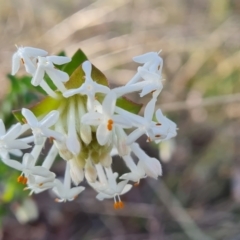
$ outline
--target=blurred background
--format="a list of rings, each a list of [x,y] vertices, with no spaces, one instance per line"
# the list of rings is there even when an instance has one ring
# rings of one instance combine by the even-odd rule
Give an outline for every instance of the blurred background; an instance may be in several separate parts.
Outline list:
[[[161,56],[164,60],[164,88],[159,98],[158,105],[169,118],[176,122],[179,128],[178,135],[175,139],[158,145],[146,144],[146,138],[140,139],[140,143],[150,156],[159,158],[162,164],[164,175],[157,181],[150,179],[143,180],[140,184],[122,197],[126,207],[122,210],[114,210],[112,200],[100,202],[95,199],[95,192],[88,187],[74,202],[62,204],[55,203],[53,197],[47,192],[29,197],[27,192],[22,191],[23,186],[16,183],[18,173],[0,164],[0,239],[7,240],[111,240],[209,240],[213,239],[236,240],[240,239],[240,95],[240,0],[234,0],[103,0],[51,0],[21,0],[0,1],[0,116],[9,126],[12,121],[11,110],[27,103],[35,97],[30,95],[26,87],[5,76],[11,71],[11,57],[15,49],[15,44],[43,48],[53,55],[64,49],[69,57],[80,47],[89,58],[107,77],[112,87],[125,84],[134,74],[138,65],[132,62],[132,57],[146,52],[162,50]],[[59,161],[54,167],[60,176],[64,167]],[[139,99],[136,93],[132,100],[146,102],[148,98]],[[124,167],[115,159],[114,167],[120,169]]]

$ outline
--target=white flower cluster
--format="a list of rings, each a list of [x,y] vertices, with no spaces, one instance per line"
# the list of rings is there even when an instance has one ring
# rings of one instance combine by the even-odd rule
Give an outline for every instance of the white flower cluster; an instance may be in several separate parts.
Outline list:
[[[142,64],[135,75],[126,85],[113,89],[98,83],[92,76],[93,66],[89,61],[82,62],[82,69],[85,81],[77,88],[68,89],[65,84],[70,80],[67,73],[56,68],[56,65],[61,65],[70,62],[71,58],[60,56],[47,56],[47,52],[40,49],[28,47],[19,47],[12,59],[12,75],[16,74],[20,67],[21,61],[24,65],[26,70],[32,77],[31,83],[35,86],[39,86],[52,98],[60,102],[56,108],[43,115],[37,116],[30,110],[25,108],[21,110],[23,124],[18,123],[6,131],[3,121],[0,119],[0,157],[5,164],[22,172],[17,181],[26,184],[31,193],[38,193],[51,188],[57,196],[57,202],[74,200],[85,188],[79,185],[85,178],[89,185],[97,191],[97,199],[114,198],[114,208],[120,208],[124,206],[119,196],[131,190],[132,186],[129,182],[139,183],[140,179],[148,176],[156,179],[163,174],[159,160],[149,157],[136,142],[139,137],[145,134],[148,141],[160,142],[176,136],[176,124],[164,116],[159,108],[155,113],[156,99],[163,88],[162,81],[162,71],[163,61],[158,52],[152,52],[133,58],[135,62]],[[117,99],[132,92],[140,92],[140,98],[148,94],[152,96],[151,100],[146,105],[143,117],[123,109],[116,104]],[[129,169],[129,173],[126,173],[119,177],[117,173],[112,171],[112,155],[118,155],[122,158]],[[59,155],[66,163],[64,182],[56,178],[56,174],[50,170],[54,161]],[[48,137],[53,144],[41,164],[36,165]],[[44,78],[46,73],[58,90],[53,90]],[[31,148],[30,143],[34,143],[30,153],[23,154],[21,150]],[[23,133],[28,132],[32,130],[32,135],[28,137],[21,137]],[[22,163],[11,158],[22,156]],[[125,129],[132,129],[129,134],[125,133]],[[153,121],[154,113],[157,121]],[[99,100],[99,94],[104,97]],[[139,160],[135,163],[134,158]]]

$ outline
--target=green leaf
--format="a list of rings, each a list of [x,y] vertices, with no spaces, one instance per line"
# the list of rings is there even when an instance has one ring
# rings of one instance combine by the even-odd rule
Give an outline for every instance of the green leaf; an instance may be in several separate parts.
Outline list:
[[[62,98],[56,99],[53,98],[48,96],[38,103],[34,105],[33,106],[28,108],[30,110],[34,113],[36,117],[37,117],[48,114],[50,111],[55,110],[60,106]],[[24,117],[21,112],[21,110],[14,110],[12,112],[15,117],[19,122],[24,123]]]
[[[121,108],[132,113],[137,114],[139,113],[142,107],[142,104],[139,104],[134,102],[130,100],[125,97],[121,97],[117,99],[116,105]]]
[[[73,55],[72,60],[72,61],[64,65],[61,69],[63,71],[69,74],[70,77],[72,74],[77,68],[78,67],[85,61],[88,60],[88,59],[84,53],[81,49],[78,49],[76,53]]]

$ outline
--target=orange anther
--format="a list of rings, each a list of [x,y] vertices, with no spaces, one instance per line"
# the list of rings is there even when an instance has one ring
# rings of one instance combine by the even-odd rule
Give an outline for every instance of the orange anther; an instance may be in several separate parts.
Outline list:
[[[119,209],[119,204],[120,203],[116,202],[114,204],[114,209]]]
[[[139,186],[139,182],[137,182],[135,183],[134,184],[135,187]]]
[[[160,123],[156,123],[156,126],[161,126],[163,124]]]
[[[155,135],[155,137],[161,137],[161,135]]]
[[[23,184],[27,184],[28,180],[25,176],[22,182]]]
[[[118,207],[122,209],[123,207],[124,209],[124,204],[121,200],[118,204]]]
[[[17,179],[18,184],[19,183],[23,183],[24,178],[21,174]]]
[[[107,128],[110,132],[112,129],[112,124],[108,124],[107,127]]]
[[[108,124],[113,124],[113,120],[111,119],[109,119],[108,122]]]

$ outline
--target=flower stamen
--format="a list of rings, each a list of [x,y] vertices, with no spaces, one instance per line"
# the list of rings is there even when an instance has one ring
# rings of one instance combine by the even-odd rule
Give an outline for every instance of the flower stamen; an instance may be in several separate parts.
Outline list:
[[[108,121],[107,128],[110,132],[111,131],[113,127],[113,123],[114,123],[112,119],[109,119]]]

